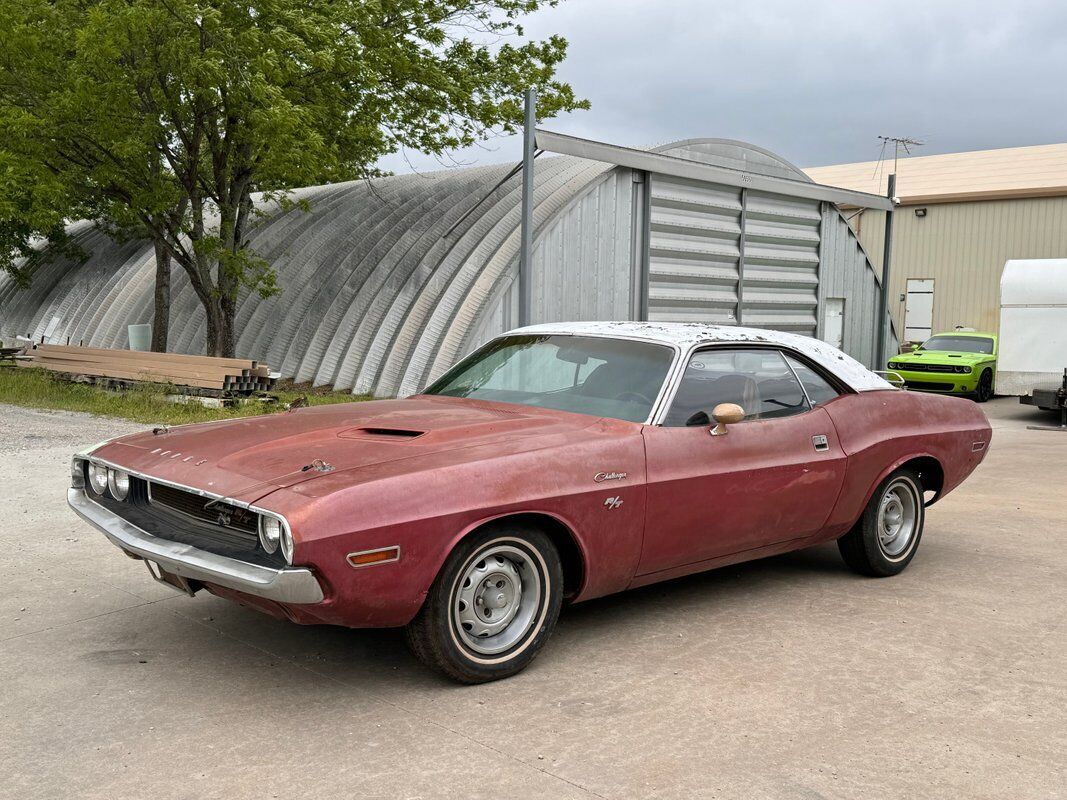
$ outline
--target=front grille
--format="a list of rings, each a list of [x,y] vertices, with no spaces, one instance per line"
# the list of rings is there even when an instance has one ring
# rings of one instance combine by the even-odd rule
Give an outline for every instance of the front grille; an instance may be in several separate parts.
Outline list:
[[[955,367],[951,365],[932,364],[920,363],[902,363],[899,369],[903,371],[922,372],[951,373],[955,373]]]
[[[258,543],[258,538],[220,527],[197,521],[188,516],[164,510],[161,506],[117,501],[109,497],[93,497],[94,501],[153,536],[189,545],[202,550],[249,563],[276,569],[284,568],[286,563],[280,551],[270,554],[266,553]]]
[[[258,535],[231,527],[220,526],[213,520],[201,520],[191,514],[158,502],[160,488],[170,489],[153,483],[151,489],[154,502],[149,502],[148,483],[140,478],[132,477],[129,498],[125,501],[118,501],[109,496],[88,495],[97,503],[150,534],[167,540],[179,542],[213,553],[249,563],[276,569],[284,568],[287,564],[280,550],[270,554],[265,552],[259,542]],[[208,499],[191,492],[171,491],[190,495],[207,503]]]
[[[153,482],[149,486],[151,504],[184,514],[200,521],[247,534],[258,535],[258,514],[226,503],[201,496],[196,493]]]
[[[936,391],[952,391],[955,385],[953,383],[909,381],[905,383],[906,388],[919,390]]]
[[[87,461],[83,461],[82,467],[86,493],[93,501],[152,535],[160,538],[183,543],[213,553],[257,565],[277,569],[285,568],[287,564],[279,547],[274,553],[266,554],[258,540],[258,514],[220,502],[224,510],[243,513],[232,517],[230,526],[219,526],[217,516],[211,516],[203,508],[211,500],[193,492],[170,487],[131,475],[129,496],[126,501],[117,501],[109,495],[97,496],[88,489]],[[232,523],[239,519],[242,527],[236,527]]]

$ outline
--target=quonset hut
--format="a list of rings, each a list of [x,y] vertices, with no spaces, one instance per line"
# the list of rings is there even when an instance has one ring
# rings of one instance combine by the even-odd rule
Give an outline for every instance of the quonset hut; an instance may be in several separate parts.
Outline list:
[[[644,319],[745,325],[791,331],[826,339],[869,366],[875,363],[879,278],[837,205],[885,208],[885,198],[818,185],[782,158],[750,144],[717,139],[686,140],[644,152],[537,131],[538,147],[571,155],[538,158],[535,172],[529,322]],[[269,207],[251,236],[251,246],[276,267],[281,294],[266,300],[247,292],[240,300],[237,322],[237,355],[266,362],[287,378],[380,396],[413,394],[484,340],[519,324],[517,280],[520,242],[521,177],[502,164],[300,189],[293,195],[310,203],[310,211]],[[88,223],[72,226],[73,238],[88,260],[42,259],[28,289],[18,290],[10,276],[0,274],[0,334],[105,347],[127,347],[127,325],[152,320],[154,250],[144,242],[117,243]],[[174,268],[169,350],[187,353],[203,352],[203,310],[181,270]]]

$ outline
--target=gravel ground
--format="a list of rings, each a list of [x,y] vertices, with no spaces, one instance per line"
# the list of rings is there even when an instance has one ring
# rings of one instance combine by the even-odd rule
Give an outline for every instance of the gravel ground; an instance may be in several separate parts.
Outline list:
[[[833,545],[725,569],[565,609],[556,637],[529,670],[512,680],[479,687],[457,687],[420,668],[406,652],[399,632],[302,627],[271,619],[201,593],[191,600],[151,581],[142,564],[127,559],[65,507],[68,455],[80,446],[144,426],[74,414],[0,407],[0,694],[0,798],[128,798],[610,798],[1050,798],[1067,796],[1067,640],[1065,636],[1067,435],[1025,430],[1038,414],[1004,398],[986,406],[997,428],[990,456],[968,483],[931,510],[922,546],[910,569],[893,580],[864,580],[845,571]]]

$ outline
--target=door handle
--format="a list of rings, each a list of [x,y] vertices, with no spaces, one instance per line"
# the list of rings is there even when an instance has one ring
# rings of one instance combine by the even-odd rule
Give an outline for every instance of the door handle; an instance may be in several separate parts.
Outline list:
[[[816,452],[824,452],[829,450],[828,436],[820,434],[812,436],[812,442]]]

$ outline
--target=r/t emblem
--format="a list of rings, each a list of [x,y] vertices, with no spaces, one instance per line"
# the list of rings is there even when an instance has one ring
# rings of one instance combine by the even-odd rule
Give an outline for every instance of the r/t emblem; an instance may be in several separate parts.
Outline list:
[[[619,508],[623,504],[623,500],[616,496],[607,498],[604,502],[604,506],[608,508],[608,510],[613,510]]]

